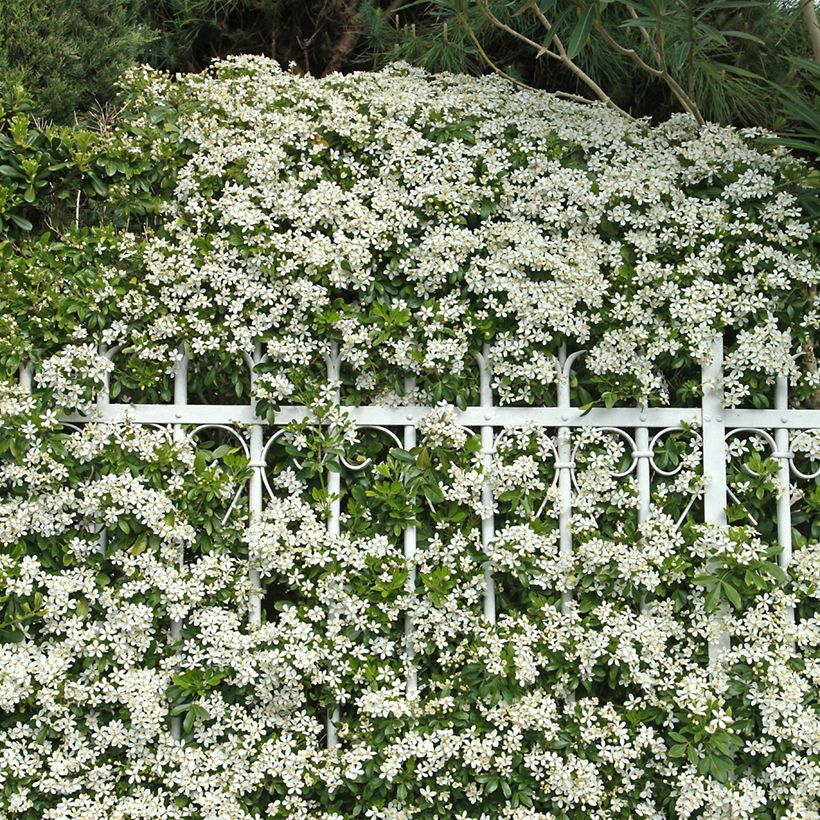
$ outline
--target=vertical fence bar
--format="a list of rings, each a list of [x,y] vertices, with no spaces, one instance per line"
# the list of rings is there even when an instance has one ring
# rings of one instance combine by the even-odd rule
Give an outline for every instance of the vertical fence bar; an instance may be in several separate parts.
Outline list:
[[[183,420],[188,400],[188,366],[189,362],[184,350],[180,349],[174,375],[174,401],[175,419]],[[182,634],[182,626],[181,619],[171,619],[170,628],[170,638],[175,643],[181,640]],[[174,739],[180,740],[182,736],[182,720],[180,716],[171,717],[171,734]],[[173,428],[173,437],[175,442],[181,442],[186,438],[183,423],[174,423]],[[179,547],[178,564],[181,571],[184,567],[184,548],[181,543]]]
[[[774,454],[778,459],[778,488],[780,492],[777,505],[777,519],[778,543],[782,550],[779,557],[780,566],[786,571],[791,561],[792,553],[792,539],[790,485],[789,469],[790,453],[789,431],[785,428],[778,428],[773,432],[778,451]],[[784,376],[778,376],[776,381],[775,394],[775,409],[784,413],[788,410],[788,379]]]
[[[259,519],[263,508],[263,485],[262,481],[264,437],[262,424],[253,423],[250,430],[249,451],[249,466],[252,470],[249,481],[249,490],[248,499],[250,524]],[[249,569],[250,590],[248,603],[250,628],[255,628],[261,625],[261,586],[259,569],[252,566]],[[255,345],[253,358],[249,360],[250,370],[251,406],[254,417],[256,414],[256,383],[255,366],[262,361],[261,345],[258,341]]]
[[[409,698],[415,697],[417,690],[417,670],[415,664],[414,635],[413,613],[409,611],[405,615],[404,629],[405,643],[405,650],[408,666],[406,686],[406,693]],[[404,528],[403,538],[404,556],[408,572],[406,588],[411,601],[415,601],[416,567],[415,559],[417,542],[415,525],[409,525]],[[417,446],[417,430],[413,423],[404,426],[403,437],[404,450],[410,451]],[[411,395],[415,388],[415,380],[412,376],[405,380],[405,395]],[[409,415],[408,420],[413,418]]]
[[[555,467],[558,473],[559,505],[559,555],[563,563],[570,562],[572,553],[572,536],[571,527],[572,505],[572,482],[575,466],[572,456],[571,429],[563,425],[558,431],[557,456]],[[559,352],[557,390],[558,407],[562,412],[562,421],[568,421],[571,406],[570,381],[572,363],[578,354],[567,355],[566,345],[562,344]],[[570,590],[565,590],[562,594],[562,612],[568,612],[573,597]],[[575,691],[567,691],[566,698],[568,703],[575,703]]]
[[[483,549],[487,554],[495,536],[493,485],[488,475],[492,465],[494,446],[494,426],[485,424],[481,428],[481,455],[484,468],[487,473],[482,486],[482,509],[481,533]],[[488,421],[492,419],[493,396],[491,383],[489,345],[484,344],[481,355],[477,356],[480,379],[480,406],[487,409],[483,420]],[[496,599],[495,585],[491,564],[488,558],[484,567],[484,580],[485,590],[483,606],[484,616],[491,625],[496,623]]]
[[[702,460],[705,483],[704,506],[704,518],[707,525],[726,526],[727,481],[723,385],[723,336],[718,334],[713,340],[710,353],[710,360],[702,367]],[[730,648],[730,635],[722,629],[717,635],[709,641],[708,651],[710,660],[714,661]],[[717,612],[718,621],[723,621],[727,614],[725,601]]]
[[[555,467],[558,472],[559,504],[559,555],[563,561],[568,561],[572,553],[571,517],[572,511],[572,471],[575,466],[572,459],[571,431],[569,427],[561,426],[558,431],[557,461]],[[566,421],[569,417],[568,411],[571,407],[570,386],[570,371],[572,359],[567,356],[566,345],[562,343],[558,358],[559,370],[557,388],[558,408],[563,411],[562,420]],[[564,591],[562,595],[562,608],[565,612],[572,599],[571,591]]]
[[[103,386],[97,395],[97,411],[100,417],[104,417],[105,412],[107,411],[110,405],[110,374],[106,372],[103,377]],[[113,351],[109,351],[105,345],[99,345],[98,350],[100,355],[109,358],[113,353]]]
[[[639,525],[643,525],[649,518],[651,503],[651,469],[650,460],[652,454],[649,449],[649,430],[645,427],[640,427],[635,429],[635,438],[636,450],[633,456],[637,461],[638,506],[637,515]]]
[[[635,441],[636,449],[632,456],[637,460],[636,470],[637,474],[638,496],[637,518],[639,527],[643,525],[649,518],[651,506],[651,457],[649,431],[646,427],[635,428]],[[641,611],[645,612],[647,608],[645,594],[641,594]],[[643,421],[645,418],[645,408],[642,408],[641,415]]]
[[[777,450],[773,455],[778,461],[777,483],[778,487],[777,510],[777,529],[778,543],[780,547],[779,564],[784,571],[788,571],[792,556],[791,486],[790,481],[790,450],[789,431],[785,428],[778,428],[773,432]],[[788,376],[781,375],[777,377],[775,388],[775,409],[781,412],[781,421],[785,421],[785,414],[788,409]],[[790,622],[794,621],[794,609],[789,606],[787,617]]]
[[[558,481],[559,491],[559,555],[563,561],[569,561],[572,554],[571,518],[572,512],[572,458],[570,428],[566,427],[560,427],[558,433],[558,461],[555,468],[559,471]],[[562,609],[566,612],[572,599],[572,592],[566,589],[562,594]]]
[[[340,533],[340,521],[341,511],[340,492],[341,488],[340,473],[337,471],[327,470],[327,484],[329,507],[329,515],[327,525],[327,532],[333,537],[338,537]],[[328,382],[336,385],[334,396],[334,403],[340,404],[340,392],[339,388],[340,372],[340,357],[337,344],[334,340],[326,360]],[[336,727],[340,718],[340,710],[338,704],[330,708],[326,717],[327,749],[335,749],[338,745],[338,739]],[[329,614],[329,623],[335,619],[332,610]]]
[[[103,385],[96,398],[97,412],[102,419],[110,406],[110,375],[107,371],[103,377]],[[104,555],[107,549],[108,543],[108,535],[107,530],[104,524],[100,523],[97,533],[98,535],[98,549],[100,553]],[[115,349],[108,349],[105,345],[99,344],[98,351],[100,355],[110,359],[116,351]]]
[[[21,387],[30,392],[31,392],[33,383],[33,369],[32,365],[28,363],[24,363],[19,366],[19,383]]]

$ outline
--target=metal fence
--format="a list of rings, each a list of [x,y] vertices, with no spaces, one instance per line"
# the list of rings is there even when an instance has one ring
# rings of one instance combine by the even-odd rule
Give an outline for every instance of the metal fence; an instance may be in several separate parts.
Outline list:
[[[494,404],[487,350],[477,357],[481,404],[454,412],[459,425],[480,431],[483,458],[490,461],[500,431],[527,424],[557,429],[554,468],[559,500],[560,555],[566,556],[572,552],[571,520],[575,469],[573,435],[578,428],[590,427],[618,434],[627,444],[632,465],[622,475],[634,473],[638,491],[638,523],[649,517],[653,476],[666,474],[654,461],[655,445],[663,435],[693,424],[701,441],[704,482],[703,524],[725,525],[727,500],[734,495],[727,483],[728,439],[741,433],[762,439],[778,466],[777,527],[781,568],[787,569],[792,556],[791,476],[814,481],[820,472],[804,473],[796,467],[791,446],[795,437],[820,428],[820,410],[790,409],[787,379],[780,376],[775,385],[774,409],[725,409],[723,398],[723,339],[713,341],[711,362],[702,368],[702,400],[699,407],[621,407],[584,409],[570,405],[570,377],[579,353],[558,356],[559,377],[556,406],[498,407]],[[171,426],[177,438],[214,428],[235,432],[248,459],[251,471],[247,489],[247,503],[251,521],[263,511],[265,486],[270,489],[265,473],[267,450],[288,422],[310,418],[310,410],[297,406],[282,406],[272,423],[257,416],[254,398],[247,405],[189,404],[187,384],[188,359],[182,357],[175,372],[173,404],[112,404],[105,389],[98,398],[97,414],[65,416],[65,423],[109,423],[129,419],[134,423]],[[356,426],[386,431],[407,450],[416,446],[417,421],[431,411],[431,407],[415,406],[347,406],[343,408]],[[327,528],[330,534],[340,533],[340,472],[328,472],[328,488],[331,498]],[[259,571],[250,568],[249,624],[253,626],[261,624],[262,606]],[[485,570],[484,617],[493,624],[496,617],[495,587],[490,567]],[[410,574],[409,585],[414,585],[415,527],[407,526],[402,540]],[[721,633],[709,643],[709,658],[716,659],[730,644],[729,634]],[[335,346],[327,360],[328,381],[339,382],[340,358]],[[488,547],[495,535],[495,522],[491,513],[482,518],[482,543]],[[264,360],[259,345],[254,356],[247,356],[253,397],[255,367]],[[337,744],[334,722],[337,712],[327,718],[327,743],[331,748]],[[481,492],[485,508],[492,509],[493,487],[486,482]],[[31,386],[31,370],[21,373],[22,383]],[[180,637],[180,623],[173,623],[171,636]],[[405,638],[409,638],[413,623],[405,622]],[[407,689],[416,689],[415,677],[412,673]],[[400,428],[404,435],[393,433],[389,428]],[[239,430],[250,430],[246,437]]]

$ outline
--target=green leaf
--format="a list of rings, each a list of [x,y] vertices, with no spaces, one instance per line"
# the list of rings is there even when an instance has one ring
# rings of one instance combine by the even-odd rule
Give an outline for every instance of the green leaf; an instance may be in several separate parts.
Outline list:
[[[210,718],[209,712],[202,705],[196,704],[191,708],[196,717],[201,717],[204,721]]]
[[[426,498],[433,504],[441,503],[445,500],[444,495],[440,488],[436,485],[426,485],[423,492]]]
[[[742,602],[741,597],[737,590],[733,585],[726,581],[722,581],[722,586],[727,598],[738,611],[742,608]]]
[[[673,758],[681,758],[685,756],[687,748],[687,744],[676,744],[669,748],[667,753],[668,757]]]
[[[20,642],[24,639],[24,634],[21,630],[6,628],[0,628],[0,644],[5,643],[15,643]]]
[[[93,173],[89,173],[88,176],[93,188],[95,192],[98,196],[105,196],[107,193],[107,188],[97,175]]]
[[[760,45],[764,45],[764,41],[760,38],[747,32],[736,30],[721,30],[721,34],[728,37],[739,39],[744,39]]]
[[[396,447],[392,447],[389,452],[396,460],[415,465],[416,463],[416,458],[409,452],[403,449]]]
[[[696,585],[701,585],[705,586],[710,585],[716,582],[717,578],[713,575],[700,575],[693,578],[691,582]]]
[[[226,444],[222,444],[214,450],[211,456],[212,460],[223,458],[226,455],[231,452],[232,449],[230,445]]]
[[[719,754],[710,754],[707,759],[709,763],[709,768],[713,776],[720,782],[726,782],[734,768],[734,764],[731,759]]]
[[[714,0],[702,6],[697,16],[699,19],[713,14],[716,12],[723,12],[745,8],[760,7],[760,0]]]
[[[9,217],[18,227],[25,231],[31,231],[34,225],[27,219],[16,214],[10,214]]]
[[[567,55],[570,59],[574,59],[586,45],[590,34],[595,15],[595,5],[591,5],[582,12],[578,21],[569,36],[567,48]]]
[[[762,568],[770,575],[776,579],[779,583],[784,584],[787,582],[787,578],[786,574],[780,566],[772,562],[763,562]]]
[[[720,602],[721,594],[721,585],[716,585],[707,595],[705,601],[705,609],[707,613],[714,612]]]
[[[141,533],[139,537],[133,547],[131,548],[130,553],[135,556],[139,555],[144,552],[148,545],[148,541],[146,533]]]

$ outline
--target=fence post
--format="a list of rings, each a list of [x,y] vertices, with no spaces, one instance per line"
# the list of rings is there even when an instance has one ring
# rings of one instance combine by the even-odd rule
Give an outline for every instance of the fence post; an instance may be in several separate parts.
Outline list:
[[[100,418],[104,418],[110,407],[110,373],[106,372],[103,377],[103,385],[96,398],[96,405],[97,413]],[[99,552],[104,555],[108,546],[108,536],[106,527],[100,523],[98,531],[98,536]],[[103,344],[98,345],[98,353],[110,361],[112,361],[118,347],[110,348]]]
[[[249,481],[249,491],[248,498],[250,523],[252,524],[260,517],[263,507],[263,494],[262,471],[264,467],[263,454],[264,438],[262,425],[255,422],[251,424],[249,446],[249,466],[252,470]],[[249,624],[252,629],[261,626],[261,585],[259,568],[250,566],[249,571],[250,590],[249,595]],[[255,368],[263,359],[260,342],[256,342],[253,357],[249,359],[250,373],[250,401],[253,415],[256,416],[256,381]]]
[[[29,363],[21,363],[19,367],[19,383],[22,388],[31,393],[33,382],[33,366]]]
[[[408,572],[406,587],[411,602],[415,602],[416,566],[415,560],[417,543],[415,525],[407,525],[404,530],[403,537],[404,556]],[[406,685],[406,690],[408,697],[415,697],[417,690],[417,672],[415,664],[414,635],[414,628],[412,612],[408,611],[405,616],[404,630],[405,634],[405,651],[408,663],[408,675]],[[403,443],[405,451],[409,451],[416,447],[417,441],[417,432],[414,423],[405,425]],[[412,395],[415,389],[415,380],[412,376],[405,379],[405,395]],[[412,421],[412,414],[408,414],[408,421]]]
[[[711,347],[709,360],[702,368],[702,464],[705,483],[704,500],[704,519],[706,524],[721,527],[726,527],[727,482],[723,382],[723,334],[714,337]],[[710,662],[716,660],[730,648],[730,635],[722,628],[717,635],[710,638],[708,648]],[[728,614],[725,601],[717,611],[717,623],[724,621]]]
[[[327,525],[328,534],[334,538],[340,535],[340,492],[341,488],[340,475],[339,471],[327,470],[327,482],[329,509],[329,515]],[[340,378],[340,356],[337,342],[333,341],[328,355],[326,359],[328,382],[337,384],[333,398],[336,404],[340,404],[340,391],[338,385]],[[336,726],[340,718],[340,710],[337,703],[329,709],[326,720],[327,744],[327,749],[335,749],[338,745]],[[332,609],[328,617],[329,623],[335,619]]]
[[[176,419],[183,419],[188,400],[188,384],[187,379],[189,361],[182,348],[180,348],[174,374],[174,410]],[[172,619],[170,625],[170,638],[175,643],[181,640],[182,634],[182,624],[180,619]],[[180,716],[171,717],[171,734],[174,739],[180,740],[182,736],[182,720]],[[181,442],[186,438],[183,423],[174,423],[173,428],[173,437],[175,442]],[[184,569],[184,547],[180,543],[178,560],[180,571]]]
[[[649,519],[651,508],[651,463],[652,453],[650,446],[649,428],[645,427],[637,427],[635,431],[635,450],[631,457],[637,460],[636,471],[637,475],[638,495],[637,520],[640,528]],[[641,612],[646,612],[648,608],[646,602],[646,594],[641,594]],[[641,421],[646,419],[645,404],[641,408]]]
[[[482,516],[481,527],[482,545],[486,554],[495,536],[494,506],[493,487],[488,473],[492,465],[494,446],[494,427],[490,424],[481,426],[481,451],[482,461],[486,474],[482,486]],[[489,422],[492,418],[493,396],[491,383],[489,345],[485,344],[480,355],[476,357],[479,365],[480,387],[480,406],[485,409],[484,420]],[[491,624],[496,624],[495,582],[492,573],[491,561],[487,558],[484,568],[484,583],[485,589],[483,609],[486,620]]]
[[[636,449],[632,456],[637,460],[638,507],[637,512],[639,526],[643,524],[649,519],[651,505],[651,468],[650,461],[652,454],[650,449],[649,431],[647,427],[640,427],[635,429],[635,441]],[[645,419],[644,407],[642,409],[642,419]]]
[[[571,518],[572,512],[572,472],[575,467],[572,457],[571,430],[566,426],[561,426],[558,430],[556,469],[558,473],[559,505],[559,555],[562,561],[569,561],[572,554]],[[567,356],[566,345],[562,343],[558,358],[557,396],[559,409],[563,411],[561,417],[562,421],[568,421],[571,406],[570,387],[571,366],[576,356]],[[566,612],[572,599],[572,593],[567,590],[562,593],[562,610]]]
[[[777,527],[778,543],[780,547],[779,564],[784,571],[788,571],[792,556],[791,486],[790,481],[790,462],[791,458],[789,432],[787,428],[775,428],[774,437],[777,449],[773,456],[777,459],[778,467],[777,481],[778,487],[777,510]],[[780,375],[776,378],[775,393],[775,409],[781,412],[781,422],[785,422],[788,409],[788,376]],[[793,607],[789,606],[787,617],[790,623],[794,621]]]
[[[559,504],[558,514],[559,532],[559,555],[562,563],[570,562],[572,554],[572,534],[571,527],[573,474],[575,467],[572,450],[571,429],[567,425],[558,428],[557,447],[557,457],[555,468],[558,474]],[[561,421],[568,421],[571,407],[570,382],[572,364],[581,352],[567,354],[566,344],[562,342],[557,360],[558,369],[557,382],[557,405],[561,411]],[[565,615],[569,610],[573,597],[571,590],[565,590],[562,594],[562,611]],[[575,703],[575,691],[567,691],[565,700],[570,704]]]

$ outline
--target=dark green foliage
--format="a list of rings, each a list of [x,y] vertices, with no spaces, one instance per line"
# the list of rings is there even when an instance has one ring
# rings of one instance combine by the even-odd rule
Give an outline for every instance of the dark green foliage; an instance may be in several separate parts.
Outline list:
[[[779,96],[781,118],[779,122],[781,135],[775,141],[805,155],[815,167],[809,169],[797,193],[801,206],[816,219],[820,216],[820,171],[816,165],[820,155],[820,64],[811,60],[799,59],[794,62],[794,74],[788,78],[788,85],[773,85]]]
[[[791,87],[776,86],[781,95],[781,104],[785,117],[794,124],[784,135],[782,143],[796,149],[820,156],[820,64],[810,60],[800,59],[795,61],[795,70],[796,78],[792,78]],[[795,90],[795,86],[800,86],[808,84],[807,94],[803,96]]]
[[[591,91],[564,64],[537,53],[530,44],[490,23],[485,9],[513,31],[536,43],[549,43],[530,2],[443,0],[306,0],[126,0],[117,4],[96,0],[7,0],[0,10],[0,89],[22,84],[42,115],[60,122],[114,99],[117,76],[139,60],[175,72],[200,71],[216,58],[239,53],[265,54],[302,72],[320,75],[330,70],[369,70],[399,58],[433,71],[484,73],[495,67],[525,85],[588,97]],[[781,103],[784,87],[805,106],[812,102],[808,70],[793,71],[794,60],[809,56],[809,44],[797,0],[687,0],[651,0],[647,3],[575,0],[548,0],[540,5],[577,65],[602,87],[616,105],[634,115],[661,120],[682,107],[662,79],[648,75],[627,55],[616,53],[602,36],[598,22],[622,45],[651,62],[651,55],[626,6],[635,7],[652,32],[656,21],[662,19],[669,71],[698,105],[706,119],[743,126],[786,127]]]
[[[808,83],[790,70],[793,56],[809,54],[809,43],[797,3],[763,0],[759,2],[654,0],[645,4],[645,17],[654,33],[656,19],[663,19],[666,56],[672,74],[696,101],[707,119],[742,126],[756,125],[773,128],[778,124],[779,94],[770,82],[791,86],[797,95],[808,91]],[[589,90],[568,68],[544,55],[539,57],[531,45],[492,24],[481,5],[502,23],[529,40],[547,45],[550,41],[529,2],[442,0],[407,4],[399,13],[400,26],[385,24],[377,10],[364,0],[362,11],[373,58],[378,65],[400,58],[434,71],[489,71],[489,61],[510,76],[533,87],[591,97]],[[540,4],[576,64],[600,85],[617,105],[633,115],[662,120],[681,107],[662,81],[647,74],[627,56],[615,52],[605,41],[587,13],[597,5],[604,28],[626,48],[633,49],[645,60],[651,61],[645,42],[622,2],[589,3],[572,0],[554,0]],[[689,11],[693,19],[702,18],[699,27],[689,29]]]
[[[13,237],[71,220],[70,211],[75,209],[78,196],[82,198],[84,188],[94,195],[94,185],[104,194],[102,183],[88,166],[88,151],[94,138],[92,134],[63,126],[40,126],[33,117],[31,101],[18,92],[0,100],[0,234]],[[80,179],[83,171],[90,172],[85,180]]]
[[[5,0],[0,6],[0,88],[5,90],[21,84],[34,100],[39,111],[57,121],[69,122],[76,109],[88,109],[96,101],[110,100],[120,73],[137,60],[151,35],[139,17],[139,0]]]
[[[284,66],[295,60],[305,71],[321,71],[329,39],[337,37],[341,19],[331,5],[313,0],[302,2],[295,0],[144,0],[144,20],[157,34],[145,57],[154,65],[174,71],[197,71],[206,67],[212,59],[238,53],[260,54],[278,59]]]

